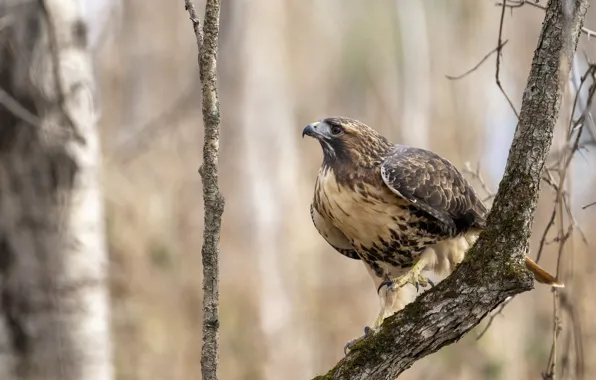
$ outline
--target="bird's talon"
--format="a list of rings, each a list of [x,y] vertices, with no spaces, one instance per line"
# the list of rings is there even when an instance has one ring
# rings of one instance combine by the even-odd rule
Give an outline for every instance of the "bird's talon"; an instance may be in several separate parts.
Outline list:
[[[379,286],[377,290],[377,292],[378,294],[383,286],[387,286],[389,288],[390,285],[392,285],[392,281],[388,279],[385,279]]]
[[[427,278],[429,285],[430,283],[431,288],[435,286],[434,282],[432,280],[428,279]]]
[[[389,281],[389,285],[388,283],[386,291],[386,296],[390,295],[389,294],[389,292],[391,292],[395,291],[395,283],[391,281]]]
[[[344,355],[348,355],[348,354],[353,347],[358,343],[369,337],[374,335],[379,329],[379,328],[376,329],[365,325],[364,330],[364,335],[357,338],[353,339],[347,343],[344,347]]]

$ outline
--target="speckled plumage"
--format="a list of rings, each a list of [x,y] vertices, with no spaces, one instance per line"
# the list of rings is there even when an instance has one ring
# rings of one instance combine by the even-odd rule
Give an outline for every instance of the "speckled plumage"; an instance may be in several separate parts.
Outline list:
[[[487,210],[476,195],[473,189],[454,166],[446,160],[427,150],[393,144],[367,126],[355,120],[344,118],[329,118],[322,121],[331,127],[340,125],[344,132],[340,138],[321,142],[325,155],[316,182],[311,211],[314,223],[321,235],[339,252],[354,259],[359,258],[372,267],[379,277],[383,276],[382,264],[402,268],[411,267],[425,248],[443,240],[453,238],[477,227],[482,227]]]
[[[331,117],[304,127],[303,134],[318,139],[325,155],[316,180],[310,215],[318,231],[332,247],[344,256],[363,261],[377,289],[387,286],[387,292],[379,292],[381,308],[372,330],[376,331],[386,317],[401,309],[414,298],[405,285],[425,286],[432,282],[420,273],[425,270],[441,276],[448,275],[464,257],[466,252],[485,225],[487,210],[471,186],[449,161],[427,150],[392,143],[365,124],[349,118]],[[554,286],[564,285],[526,256],[526,265],[534,274],[537,281]]]

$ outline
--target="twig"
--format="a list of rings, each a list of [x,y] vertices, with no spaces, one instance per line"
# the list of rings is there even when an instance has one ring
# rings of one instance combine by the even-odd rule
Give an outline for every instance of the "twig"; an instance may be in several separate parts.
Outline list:
[[[174,100],[175,101],[159,114],[140,126],[131,128],[134,130],[133,134],[115,145],[111,154],[123,164],[127,164],[136,158],[137,156],[151,140],[155,135],[159,131],[165,126],[171,125],[184,116],[194,103],[197,97],[196,95],[197,87],[193,84]]]
[[[557,349],[558,337],[562,329],[561,322],[560,323],[558,296],[559,292],[557,288],[553,288],[553,330],[553,341],[550,352],[546,372],[542,373],[542,378],[545,380],[554,380],[556,371],[556,362],[557,364],[556,355]]]
[[[569,298],[568,294],[563,292],[564,293],[559,293],[559,299],[560,309],[569,315],[573,329],[571,332],[575,345],[575,356],[576,360],[575,377],[578,379],[584,379],[585,366],[583,340],[583,334],[582,323],[575,306]],[[565,357],[569,358],[571,349],[567,348],[563,350]],[[563,358],[562,361],[564,364],[569,361]],[[563,375],[563,378],[568,378]]]
[[[193,25],[193,29],[195,34],[197,45],[199,53],[199,66],[200,64],[200,52],[202,48],[203,42],[203,30],[201,29],[200,22],[193,3],[192,0],[185,0],[185,8],[188,12],[190,17],[189,17]]]
[[[512,297],[507,298],[499,307],[497,311],[492,314],[489,318],[487,325],[484,328],[478,335],[475,340],[480,340],[485,334],[491,326],[495,318],[499,315],[503,315],[502,313],[505,307],[513,300],[514,296],[510,296]]]
[[[485,202],[492,200],[497,194],[489,188],[481,174],[480,169],[480,163],[477,164],[476,169],[472,169],[470,162],[466,162],[464,168],[463,172],[470,175],[474,179],[479,182],[479,183],[486,194],[486,198],[482,200]]]
[[[507,44],[508,40],[506,40],[501,44],[499,45],[488,53],[473,67],[461,75],[455,76],[446,75],[446,78],[450,80],[458,80],[463,78],[475,71],[493,54],[496,52],[500,53],[503,47]]]
[[[41,120],[35,115],[28,110],[15,99],[8,93],[4,89],[0,88],[0,104],[2,105],[15,116],[28,123],[36,127],[41,127]]]
[[[512,101],[506,92],[500,80],[500,71],[502,51],[503,48],[508,41],[506,39],[503,43],[502,37],[503,31],[505,10],[507,6],[506,7],[506,2],[502,3],[500,19],[498,36],[497,47],[489,52],[480,62],[471,69],[460,75],[455,77],[446,75],[447,79],[454,80],[460,79],[464,77],[477,70],[493,53],[497,53],[496,63],[495,78],[496,83],[499,89],[507,101],[510,107],[516,116],[516,118],[519,118],[519,114],[514,105]]]
[[[501,52],[502,48],[497,50],[496,68],[495,77],[496,83],[502,93],[508,102],[515,115],[518,120],[519,118],[519,114],[514,105],[512,101],[504,89],[501,83],[500,78],[500,68]],[[504,22],[505,8],[506,10],[505,2],[504,2],[501,9],[500,23],[499,26],[498,42],[497,46],[502,46],[502,37]]]
[[[525,5],[529,5],[537,9],[546,10],[547,8],[536,0],[531,1],[525,0],[506,0],[502,3],[496,3],[496,5],[500,6],[504,4],[508,8],[512,9],[516,8],[520,8]],[[593,31],[585,27],[581,27],[581,32],[585,34],[588,38],[596,36],[596,32]]]
[[[203,184],[204,212],[204,227],[202,253],[203,275],[203,341],[201,357],[202,380],[217,380],[219,313],[219,246],[221,227],[221,220],[224,209],[224,200],[219,189],[219,127],[220,119],[216,72],[219,26],[220,0],[207,0],[205,10],[205,21],[202,30],[192,0],[185,0],[185,7],[189,14],[192,22],[198,48],[198,58],[202,88],[202,107],[204,130],[203,163],[199,170]]]
[[[583,211],[584,210],[592,206],[596,205],[596,201],[593,202],[586,205],[582,206]]]

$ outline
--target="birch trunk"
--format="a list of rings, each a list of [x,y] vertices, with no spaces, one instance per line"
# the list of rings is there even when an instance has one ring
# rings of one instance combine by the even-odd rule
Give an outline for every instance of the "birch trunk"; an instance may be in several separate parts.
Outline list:
[[[111,354],[109,331],[108,296],[105,284],[107,262],[99,178],[99,148],[93,99],[94,85],[91,63],[87,49],[87,26],[81,17],[79,5],[75,0],[7,1],[0,4],[0,17],[11,21],[0,36],[0,174],[0,379],[21,379],[68,380],[72,379],[103,380],[112,379]]]
[[[247,1],[242,4],[246,26],[244,37],[244,86],[242,106],[244,139],[246,155],[243,160],[247,168],[247,175],[250,183],[252,226],[255,236],[254,251],[257,257],[260,283],[259,294],[261,329],[267,351],[264,369],[265,379],[277,379],[281,377],[289,379],[308,377],[311,365],[301,323],[295,320],[295,313],[291,299],[295,290],[293,284],[295,274],[284,269],[284,257],[280,236],[284,235],[284,220],[294,214],[292,195],[296,193],[298,180],[296,139],[300,135],[293,119],[293,111],[289,97],[290,89],[285,68],[288,64],[284,50],[284,22],[286,10],[282,1]]]
[[[428,129],[431,99],[430,94],[430,80],[431,76],[429,46],[427,30],[426,12],[422,0],[396,0],[396,23],[399,27],[401,40],[403,62],[402,77],[402,96],[403,101],[401,129],[403,143],[421,148],[430,149]],[[415,29],[417,33],[410,33]]]

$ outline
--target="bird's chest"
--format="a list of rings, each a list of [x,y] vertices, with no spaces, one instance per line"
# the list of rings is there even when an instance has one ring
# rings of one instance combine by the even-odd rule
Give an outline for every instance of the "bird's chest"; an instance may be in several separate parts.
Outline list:
[[[381,184],[372,184],[360,181],[353,186],[343,186],[336,181],[333,172],[327,172],[320,175],[315,188],[315,206],[320,214],[340,230],[359,252],[378,251],[393,251],[413,248],[425,238],[425,234],[420,228],[421,219],[407,202],[394,195],[391,191]]]

